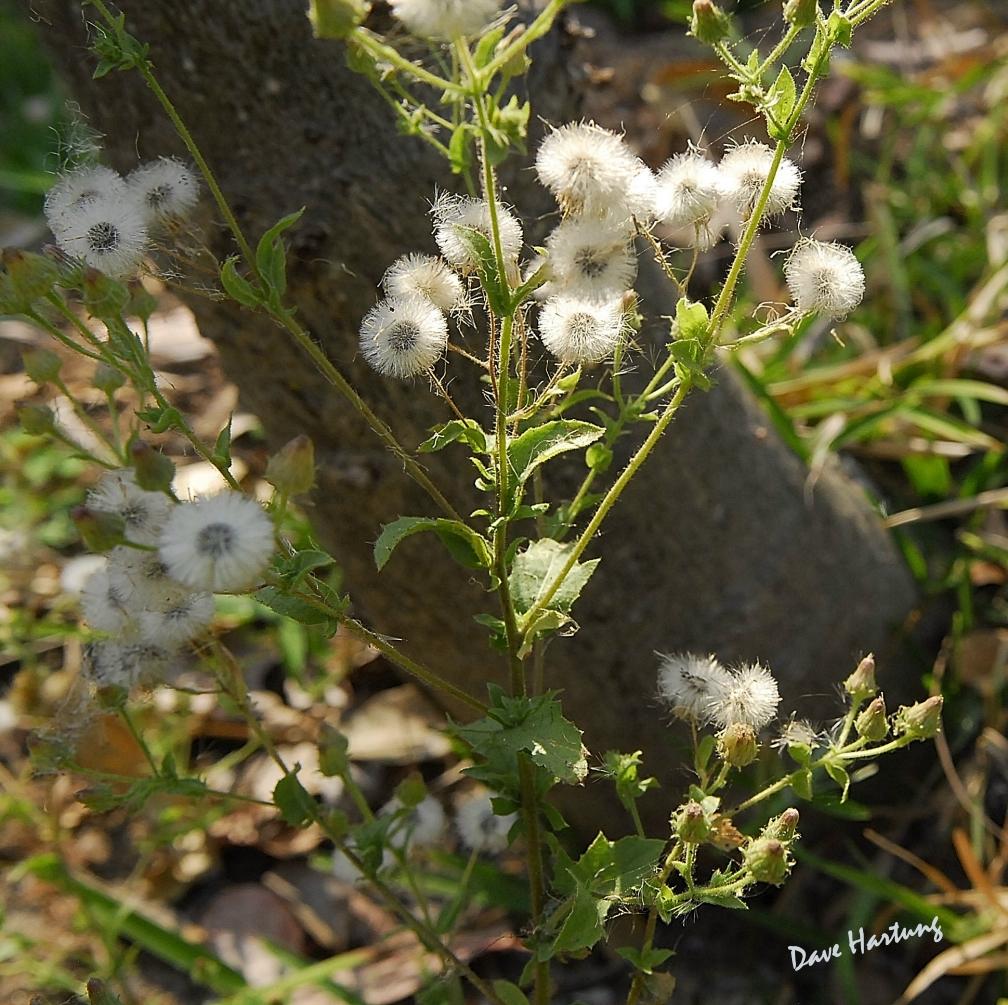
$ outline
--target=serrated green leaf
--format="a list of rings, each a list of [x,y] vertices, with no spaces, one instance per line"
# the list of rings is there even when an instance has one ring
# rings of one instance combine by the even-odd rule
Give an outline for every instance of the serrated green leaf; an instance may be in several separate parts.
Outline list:
[[[768,125],[773,139],[786,140],[789,134],[786,125],[794,108],[797,96],[796,85],[788,67],[783,65],[767,96]]]
[[[331,633],[335,633],[338,623],[331,614],[297,597],[283,592],[273,586],[265,586],[255,593],[255,599],[271,610],[304,625],[325,625]]]
[[[466,568],[476,569],[489,568],[492,563],[492,556],[489,544],[479,533],[459,521],[442,518],[402,517],[384,526],[374,548],[375,565],[380,571],[388,561],[395,549],[404,539],[415,534],[433,530],[454,559]]]
[[[297,778],[297,767],[293,772],[287,774],[275,785],[272,799],[285,822],[294,827],[305,826],[313,819],[317,811],[317,804]]]
[[[704,304],[699,302],[692,302],[682,296],[677,302],[675,315],[676,337],[680,340],[695,340],[702,343],[705,339],[709,325],[708,313]]]
[[[535,469],[563,453],[575,450],[585,449],[603,436],[605,431],[602,427],[579,420],[554,420],[532,428],[509,440],[507,448],[507,461],[511,471],[512,502],[520,493],[520,489]]]
[[[455,419],[432,429],[433,435],[419,445],[417,451],[421,453],[438,452],[454,442],[463,442],[469,445],[472,449],[481,454],[488,454],[487,438],[486,433],[477,421],[472,419]]]
[[[575,546],[572,542],[561,543],[546,537],[530,544],[527,548],[516,556],[509,579],[512,598],[516,611],[520,615],[533,608],[538,603],[568,560]],[[568,613],[601,560],[594,559],[589,561],[575,563],[548,604],[548,609]]]

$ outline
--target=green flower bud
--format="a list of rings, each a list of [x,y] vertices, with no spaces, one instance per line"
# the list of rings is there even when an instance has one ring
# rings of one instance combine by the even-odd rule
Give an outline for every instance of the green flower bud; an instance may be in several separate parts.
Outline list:
[[[713,45],[727,38],[730,33],[731,25],[731,18],[711,0],[694,0],[690,32],[698,40],[707,44]]]
[[[791,862],[786,847],[779,839],[760,837],[750,842],[744,853],[746,865],[755,880],[781,886],[790,872]]]
[[[755,761],[759,752],[759,746],[755,731],[750,725],[743,723],[733,723],[719,734],[717,742],[719,756],[731,766],[737,768],[745,767]]]
[[[805,27],[815,23],[818,11],[818,0],[785,0],[783,11],[784,18],[788,23],[797,27]]]
[[[894,721],[894,731],[897,736],[906,735],[918,740],[933,738],[940,731],[943,696],[933,696],[910,707],[901,707],[896,714]]]
[[[789,808],[778,816],[771,819],[764,828],[760,838],[775,840],[786,843],[793,841],[796,836],[796,830],[799,819],[799,811],[794,808]]]
[[[149,320],[157,307],[158,301],[146,288],[142,282],[136,281],[129,285],[130,300],[125,311],[130,315],[138,317],[145,322]]]
[[[4,249],[1,257],[11,285],[11,289],[15,296],[21,299],[26,306],[42,298],[53,289],[59,278],[59,269],[51,259],[41,255],[14,249]]]
[[[18,418],[22,428],[27,434],[37,436],[49,434],[55,430],[55,418],[52,410],[45,406],[37,405],[22,405],[17,410]]]
[[[88,267],[84,273],[82,288],[85,307],[92,316],[103,319],[121,316],[130,300],[130,293],[126,286],[95,269]]]
[[[23,362],[24,370],[33,381],[40,385],[46,384],[56,379],[59,375],[62,364],[59,356],[50,350],[42,348],[29,350],[23,353]]]
[[[125,379],[121,372],[103,363],[97,366],[93,379],[93,382],[96,388],[107,394],[112,394],[124,385]]]
[[[365,20],[371,8],[370,0],[310,0],[309,16],[315,35],[320,38],[329,38],[342,39],[346,37]]]
[[[861,660],[854,672],[844,681],[844,690],[855,703],[859,703],[875,695],[878,691],[875,675],[875,661],[873,655],[869,654]]]
[[[677,837],[685,843],[700,844],[708,838],[711,832],[711,826],[706,812],[700,802],[692,801],[685,804],[673,815],[672,824]]]
[[[296,496],[309,492],[314,485],[315,471],[314,447],[310,438],[302,433],[289,442],[268,460],[265,476],[267,481],[287,496]]]
[[[879,695],[858,715],[855,721],[855,728],[859,736],[871,742],[881,741],[888,733],[888,725],[886,708],[883,696]]]
[[[125,525],[123,519],[116,514],[91,509],[85,506],[78,506],[72,510],[71,517],[87,547],[94,552],[101,553],[122,544],[125,539]]]
[[[175,475],[175,464],[159,451],[154,450],[150,445],[139,439],[133,439],[129,445],[129,451],[137,485],[147,491],[168,491]]]

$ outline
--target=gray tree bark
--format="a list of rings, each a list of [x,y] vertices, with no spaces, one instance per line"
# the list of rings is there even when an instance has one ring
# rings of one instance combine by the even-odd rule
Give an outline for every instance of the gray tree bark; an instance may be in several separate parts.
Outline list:
[[[712,392],[694,394],[606,524],[592,551],[604,560],[574,612],[583,628],[573,639],[555,641],[547,651],[547,684],[564,689],[566,713],[584,729],[590,750],[643,748],[648,770],[667,781],[671,734],[654,701],[656,650],[710,650],[726,659],[762,659],[780,676],[786,707],[802,696],[826,696],[865,651],[876,650],[891,694],[908,676],[892,678],[892,634],[914,602],[912,581],[860,489],[832,467],[808,491],[806,466],[776,437],[754,399],[724,370]],[[291,238],[291,297],[308,327],[405,445],[415,445],[448,414],[423,385],[378,379],[356,356],[356,328],[386,267],[404,250],[434,250],[425,209],[435,187],[455,184],[433,152],[418,140],[397,136],[388,109],[365,81],[347,70],[341,45],[312,38],[302,0],[179,0],[125,3],[130,30],[149,44],[159,77],[211,163],[248,234],[255,235],[302,204],[308,209]],[[436,542],[416,538],[404,543],[379,578],[370,551],[382,524],[398,516],[430,513],[429,502],[281,330],[234,306],[191,297],[202,332],[214,340],[247,408],[260,415],[275,446],[304,431],[315,440],[320,471],[313,506],[314,525],[338,557],[357,606],[378,631],[403,639],[405,649],[476,694],[505,672],[471,615],[493,607],[492,598],[442,555]],[[42,31],[80,105],[105,136],[112,164],[127,170],[141,158],[184,151],[137,75],[116,73],[94,82],[77,1],[34,0]],[[577,115],[576,66],[562,32],[537,44],[538,76],[532,86],[533,115],[560,121]],[[463,513],[475,506],[471,468],[451,449],[428,459],[432,475]],[[526,170],[518,171],[511,193],[531,222],[544,211]],[[653,317],[674,312],[674,299],[652,278],[644,283],[645,312]],[[591,787],[572,812],[591,827],[600,809]],[[465,374],[452,387],[474,414],[486,414],[478,392],[465,392]],[[232,251],[228,234],[210,223],[211,244],[221,259]],[[562,492],[577,472],[558,466],[549,487]],[[656,819],[668,809],[653,802]]]

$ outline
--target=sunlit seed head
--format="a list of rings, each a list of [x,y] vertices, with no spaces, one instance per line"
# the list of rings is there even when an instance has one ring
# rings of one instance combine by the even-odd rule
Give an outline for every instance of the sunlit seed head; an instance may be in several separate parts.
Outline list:
[[[725,196],[733,202],[743,218],[748,219],[754,211],[771,169],[775,152],[767,145],[754,141],[747,141],[737,145],[726,152],[719,166],[720,177]],[[773,180],[763,215],[769,217],[778,215],[790,209],[797,209],[797,198],[802,179],[801,172],[793,162],[785,157],[781,161]]]
[[[382,281],[387,296],[394,299],[415,296],[424,297],[440,310],[448,312],[462,308],[465,304],[465,290],[460,279],[448,266],[444,260],[435,256],[415,253],[400,257],[387,271]]]
[[[182,217],[188,214],[198,202],[200,187],[195,173],[180,161],[167,157],[162,157],[137,167],[126,179],[127,186],[147,212],[151,220],[162,220]]]
[[[785,277],[797,310],[802,314],[811,313],[830,319],[842,318],[861,303],[865,289],[865,277],[862,267],[851,250],[840,244],[806,240],[796,245],[784,266]]]
[[[428,300],[417,295],[381,301],[367,313],[361,323],[359,341],[361,352],[368,364],[383,375],[403,379],[429,372],[446,351],[448,334],[445,316]]]
[[[418,37],[440,41],[450,41],[458,37],[479,35],[500,14],[501,0],[389,0],[393,13],[409,32]]]
[[[47,220],[54,233],[57,227],[61,227],[67,215],[78,213],[88,204],[105,198],[114,199],[122,198],[126,194],[127,188],[125,181],[113,170],[100,164],[76,169],[60,176],[45,196],[44,211]]]
[[[491,210],[486,200],[440,192],[432,206],[431,213],[434,223],[434,236],[437,244],[447,262],[464,273],[473,273],[481,260],[472,240],[471,231],[481,235],[494,251]],[[516,262],[522,248],[523,236],[521,225],[516,216],[505,206],[497,204],[495,208],[502,251],[506,264],[510,265]]]
[[[546,301],[539,315],[539,335],[547,350],[562,362],[569,364],[583,364],[598,363],[611,356],[625,335],[627,327],[620,298],[598,301],[573,296],[559,295]]]
[[[712,705],[723,699],[733,682],[732,675],[713,654],[701,655],[686,653],[661,654],[658,672],[658,697],[680,716],[702,724],[710,721]]]
[[[548,259],[555,283],[554,290],[559,289],[568,294],[601,297],[620,295],[632,286],[637,272],[636,256],[624,230],[608,222],[589,218],[572,217],[561,223],[547,239]]]

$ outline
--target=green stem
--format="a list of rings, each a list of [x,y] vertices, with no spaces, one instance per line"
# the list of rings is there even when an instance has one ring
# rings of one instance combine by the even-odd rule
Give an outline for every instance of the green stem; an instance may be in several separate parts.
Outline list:
[[[551,0],[532,23],[509,45],[483,68],[480,75],[488,85],[494,75],[537,40],[547,34],[557,16],[572,0]]]
[[[545,887],[538,803],[534,774],[531,762],[525,754],[518,754],[519,779],[523,814],[526,831],[527,860],[531,900],[531,918],[533,930],[539,929],[545,906]],[[549,962],[537,959],[535,965],[534,998],[533,1005],[548,1005],[550,989]]]
[[[781,59],[803,29],[792,24],[780,41],[758,68],[755,75],[756,80],[761,81],[765,74],[777,61]]]
[[[347,37],[347,45],[356,45],[365,50],[377,61],[385,62],[419,81],[444,92],[459,96],[466,92],[460,85],[437,75],[408,60],[392,47],[382,42],[366,29],[358,28]]]
[[[564,565],[518,624],[523,634],[532,623],[534,618],[549,604],[594,537],[604,520],[626,487],[641,467],[671,422],[691,386],[688,380],[684,380],[679,385],[674,396],[670,400],[649,434],[603,498],[591,520],[574,545]]]

